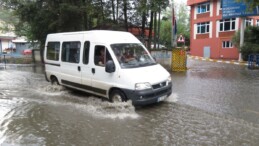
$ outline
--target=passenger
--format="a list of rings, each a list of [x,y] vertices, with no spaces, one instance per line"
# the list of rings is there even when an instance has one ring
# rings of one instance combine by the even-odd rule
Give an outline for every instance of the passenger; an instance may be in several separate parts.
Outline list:
[[[114,54],[116,55],[116,58],[120,64],[121,60],[121,55],[118,53]]]
[[[131,51],[127,50],[123,55],[121,58],[122,61],[126,63],[135,59],[134,56],[134,55],[133,51]]]
[[[102,48],[101,47],[99,56],[97,56],[97,62],[96,60],[97,64],[97,65],[104,66],[105,60],[105,50],[106,49]]]

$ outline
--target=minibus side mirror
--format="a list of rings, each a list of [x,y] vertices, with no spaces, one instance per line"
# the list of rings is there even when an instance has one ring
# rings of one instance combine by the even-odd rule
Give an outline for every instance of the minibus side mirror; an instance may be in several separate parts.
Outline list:
[[[113,61],[112,60],[108,60],[105,66],[105,71],[109,73],[115,72],[115,65]]]

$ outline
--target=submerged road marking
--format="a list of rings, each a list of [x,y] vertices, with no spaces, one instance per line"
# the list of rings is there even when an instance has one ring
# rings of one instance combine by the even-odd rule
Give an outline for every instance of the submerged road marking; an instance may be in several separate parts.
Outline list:
[[[252,110],[248,109],[246,109],[243,111],[253,113],[259,116],[259,112],[257,111]]]
[[[205,58],[197,56],[192,56],[188,55],[188,58],[197,60],[206,61],[214,62],[223,63],[229,64],[242,65],[247,66],[248,64],[249,63],[235,61],[235,60],[228,61],[222,60],[213,59]]]

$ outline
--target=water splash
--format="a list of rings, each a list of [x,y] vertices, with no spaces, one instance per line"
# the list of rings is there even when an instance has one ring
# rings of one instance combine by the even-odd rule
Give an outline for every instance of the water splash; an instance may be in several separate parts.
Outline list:
[[[102,99],[99,99],[95,97],[89,97],[87,100],[87,104],[82,107],[82,105],[78,104],[74,105],[78,108],[83,108],[89,113],[96,117],[101,118],[119,119],[123,119],[128,118],[135,119],[139,117],[139,116],[135,111],[135,107],[133,106],[131,101],[125,102],[117,102],[113,103],[106,101],[102,101]]]
[[[172,93],[165,101],[165,102],[174,103],[178,101],[179,99],[179,97],[177,93]]]
[[[65,87],[58,85],[47,85],[49,86],[45,86],[43,89],[43,91],[48,92],[58,92],[66,90],[65,89]]]

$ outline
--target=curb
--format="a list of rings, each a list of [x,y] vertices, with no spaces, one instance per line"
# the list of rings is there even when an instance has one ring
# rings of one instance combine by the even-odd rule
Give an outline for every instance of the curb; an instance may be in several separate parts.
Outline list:
[[[223,60],[213,59],[200,57],[198,56],[192,56],[188,55],[188,58],[196,60],[207,61],[211,62],[224,63],[228,64],[241,65],[248,66],[248,63],[246,62],[241,62],[234,60],[229,61]]]

